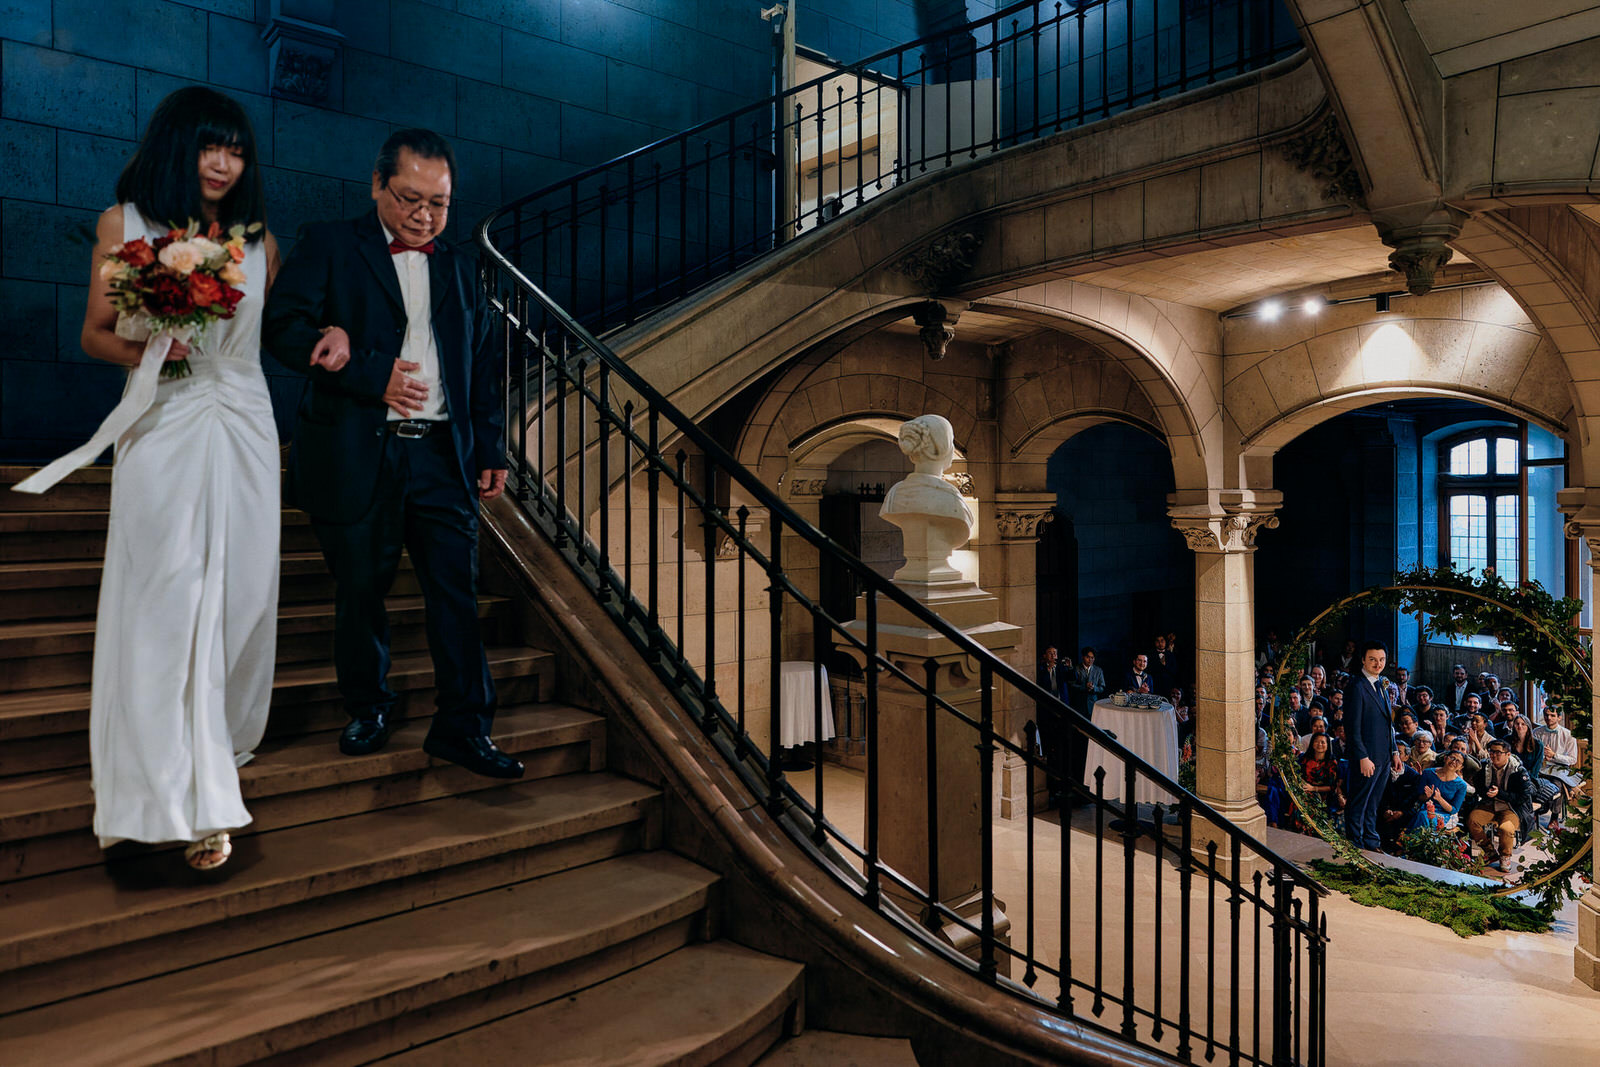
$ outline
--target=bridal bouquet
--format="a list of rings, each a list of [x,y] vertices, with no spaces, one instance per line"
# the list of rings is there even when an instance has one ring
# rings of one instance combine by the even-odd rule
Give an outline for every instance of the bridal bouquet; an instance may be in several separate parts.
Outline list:
[[[152,242],[141,238],[112,247],[100,267],[100,277],[110,285],[112,303],[119,311],[116,333],[137,342],[165,333],[186,343],[200,334],[212,321],[231,318],[243,294],[238,287],[246,281],[242,266],[246,236],[260,229],[260,223],[232,226],[225,241],[218,223],[213,223],[202,233],[200,222],[190,221],[186,228],[174,228]],[[187,359],[163,363],[162,378],[182,378],[192,373]]]

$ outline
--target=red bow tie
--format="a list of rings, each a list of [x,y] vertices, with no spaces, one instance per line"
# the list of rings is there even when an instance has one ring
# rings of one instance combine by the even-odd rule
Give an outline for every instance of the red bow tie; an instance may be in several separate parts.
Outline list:
[[[435,243],[431,240],[421,246],[413,246],[407,245],[396,239],[390,242],[389,247],[390,254],[398,254],[406,252],[419,252],[430,255],[435,252]]]

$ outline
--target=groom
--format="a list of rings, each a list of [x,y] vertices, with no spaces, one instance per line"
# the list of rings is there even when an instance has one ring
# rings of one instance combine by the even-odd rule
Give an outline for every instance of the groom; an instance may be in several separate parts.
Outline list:
[[[489,740],[496,696],[479,630],[476,602],[477,502],[500,496],[506,480],[500,361],[471,256],[438,239],[446,226],[457,168],[450,144],[433,131],[406,128],[391,135],[377,156],[370,188],[376,211],[356,220],[308,224],[275,280],[263,319],[263,344],[274,358],[307,377],[290,458],[287,499],[307,512],[336,583],[335,659],[339,688],[351,721],[339,740],[345,755],[366,755],[382,748],[394,726],[394,692],[385,684],[391,657],[385,603],[404,547],[409,551],[424,593],[428,642],[435,669],[438,705],[423,750],[489,777],[520,778],[524,767]]]

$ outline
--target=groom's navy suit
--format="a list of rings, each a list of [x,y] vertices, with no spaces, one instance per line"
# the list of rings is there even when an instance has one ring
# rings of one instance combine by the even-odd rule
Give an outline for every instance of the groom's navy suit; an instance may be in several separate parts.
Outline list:
[[[265,311],[262,342],[275,359],[307,377],[291,450],[286,501],[307,511],[337,584],[335,655],[341,693],[352,718],[389,713],[396,696],[387,686],[389,632],[383,601],[393,582],[403,545],[409,551],[425,596],[427,633],[438,685],[435,729],[459,736],[486,736],[494,710],[494,690],[479,632],[476,601],[477,479],[480,471],[506,468],[499,350],[471,257],[439,240],[427,263],[432,330],[443,388],[446,422],[429,424],[430,433],[416,438],[395,434],[383,397],[407,330],[408,318],[394,262],[379,217],[375,213],[350,221],[308,224],[278,274]],[[310,354],[327,326],[341,326],[349,336],[351,359],[338,373],[309,365]]]
[[[1384,792],[1388,784],[1391,759],[1395,745],[1392,722],[1392,710],[1386,696],[1380,696],[1364,673],[1358,670],[1348,684],[1345,695],[1344,714],[1349,782],[1349,800],[1346,811],[1347,832],[1358,847],[1375,850],[1382,846],[1376,819]],[[1369,777],[1363,775],[1359,764],[1362,758],[1371,759],[1374,765],[1374,774]]]

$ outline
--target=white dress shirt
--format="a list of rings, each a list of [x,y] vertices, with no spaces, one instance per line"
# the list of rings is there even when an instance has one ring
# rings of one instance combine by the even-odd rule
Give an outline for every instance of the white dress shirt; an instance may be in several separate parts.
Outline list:
[[[439,421],[447,418],[438,352],[431,324],[431,288],[427,255],[420,252],[401,252],[392,255],[408,321],[398,359],[420,365],[420,370],[408,372],[409,376],[427,386],[428,396],[421,409],[404,417],[390,408],[387,417],[390,422],[408,419]],[[387,242],[395,241],[395,236],[384,225],[383,230]]]

